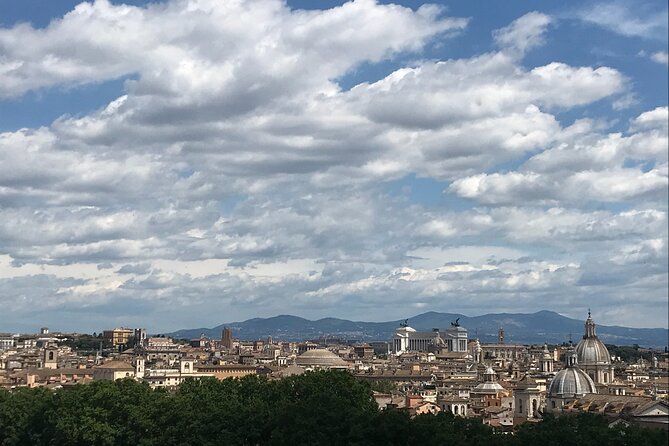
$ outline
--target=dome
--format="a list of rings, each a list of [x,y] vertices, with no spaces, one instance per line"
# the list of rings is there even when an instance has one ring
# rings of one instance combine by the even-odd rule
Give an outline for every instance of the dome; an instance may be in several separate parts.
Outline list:
[[[584,338],[577,344],[576,349],[579,364],[584,365],[584,366],[602,364],[607,365],[611,364],[611,360],[609,352],[605,345],[597,338]]]
[[[484,382],[479,384],[472,390],[474,393],[485,394],[485,393],[492,394],[506,390],[496,381],[496,374],[491,367],[487,367],[487,368],[484,374]]]
[[[551,382],[548,388],[548,397],[578,396],[591,393],[597,393],[594,381],[590,377],[587,373],[577,367],[578,362],[576,352],[571,345],[566,355],[567,367],[557,373]]]
[[[296,358],[296,364],[300,366],[307,367],[345,368],[349,366],[342,358],[326,349],[313,349],[315,350],[310,350],[302,354]]]
[[[562,396],[581,395],[591,393],[597,393],[595,384],[591,378],[583,371],[576,367],[568,367],[557,373],[551,382],[548,389],[548,397]]]
[[[585,333],[582,340],[577,344],[576,349],[579,364],[584,366],[597,365],[611,365],[611,360],[610,353],[604,344],[597,338],[595,331],[595,324],[591,317],[590,313],[588,313],[588,317],[585,323]]]

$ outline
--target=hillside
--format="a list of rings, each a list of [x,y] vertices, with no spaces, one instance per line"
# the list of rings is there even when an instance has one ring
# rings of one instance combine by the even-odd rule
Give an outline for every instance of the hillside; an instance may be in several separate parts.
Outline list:
[[[512,313],[489,314],[471,317],[459,314],[431,312],[421,314],[409,319],[409,325],[418,330],[430,330],[434,328],[447,328],[457,317],[462,326],[468,329],[470,338],[478,337],[483,342],[494,342],[497,338],[498,328],[504,327],[507,343],[539,344],[544,342],[559,343],[569,340],[570,333],[575,342],[582,336],[584,328],[582,320],[572,319],[550,311],[540,311],[531,314]],[[230,327],[235,337],[245,340],[261,339],[270,336],[283,341],[313,339],[325,336],[350,340],[389,340],[401,321],[375,322],[352,321],[334,318],[326,318],[313,321],[288,314],[267,318],[255,318],[240,322],[225,323],[212,328],[182,329],[167,335],[177,338],[196,338],[203,334],[209,337],[219,338],[224,327]],[[598,325],[597,333],[604,342],[619,345],[629,345],[636,344],[649,347],[662,347],[666,345],[669,337],[669,330],[661,328],[634,328]]]

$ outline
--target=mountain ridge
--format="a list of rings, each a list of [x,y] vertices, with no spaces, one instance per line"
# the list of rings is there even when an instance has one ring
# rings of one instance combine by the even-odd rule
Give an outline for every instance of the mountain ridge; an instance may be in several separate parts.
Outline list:
[[[584,332],[584,320],[573,319],[550,310],[541,310],[534,313],[493,313],[476,316],[468,316],[456,313],[445,313],[430,311],[409,318],[409,325],[420,331],[427,331],[436,328],[445,329],[457,318],[463,327],[468,329],[470,339],[477,337],[484,342],[496,342],[499,328],[504,328],[507,343],[540,344],[544,342],[559,343],[567,341],[571,337],[576,342]],[[235,337],[244,340],[252,340],[265,338],[269,336],[279,340],[290,341],[313,339],[324,337],[364,341],[389,341],[395,330],[403,320],[396,320],[381,322],[354,321],[330,317],[312,320],[292,315],[283,314],[267,318],[254,318],[243,321],[226,323],[210,328],[184,329],[165,334],[177,338],[196,338],[203,334],[211,338],[220,338],[223,327],[230,327]],[[619,345],[629,345],[636,344],[647,347],[662,347],[668,344],[669,330],[662,328],[637,328],[597,325],[597,334],[604,342]]]

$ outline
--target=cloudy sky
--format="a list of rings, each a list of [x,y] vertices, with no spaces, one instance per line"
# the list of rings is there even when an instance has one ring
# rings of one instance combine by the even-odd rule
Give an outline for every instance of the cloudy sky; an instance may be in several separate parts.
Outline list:
[[[232,0],[173,0],[158,2],[0,0],[0,331],[33,331],[43,324],[58,330],[98,331],[115,326],[145,326],[153,333],[281,314],[377,321],[409,317],[428,310],[474,314],[548,310],[583,319],[590,306],[597,323],[667,328],[668,254],[667,1],[537,2],[421,2]]]

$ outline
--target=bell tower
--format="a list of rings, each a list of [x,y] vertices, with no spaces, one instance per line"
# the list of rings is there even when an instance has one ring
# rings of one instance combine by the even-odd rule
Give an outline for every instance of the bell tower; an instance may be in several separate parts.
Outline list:
[[[136,379],[140,379],[144,378],[145,370],[145,360],[143,357],[139,356],[135,358],[135,375]]]
[[[50,346],[45,348],[43,354],[42,362],[43,368],[54,369],[58,368],[58,349]]]
[[[544,348],[540,365],[540,371],[543,373],[553,373],[554,369],[553,358],[548,348],[547,344],[544,344]]]
[[[498,332],[498,343],[503,345],[505,342],[505,334],[503,326],[502,328],[501,326]]]

